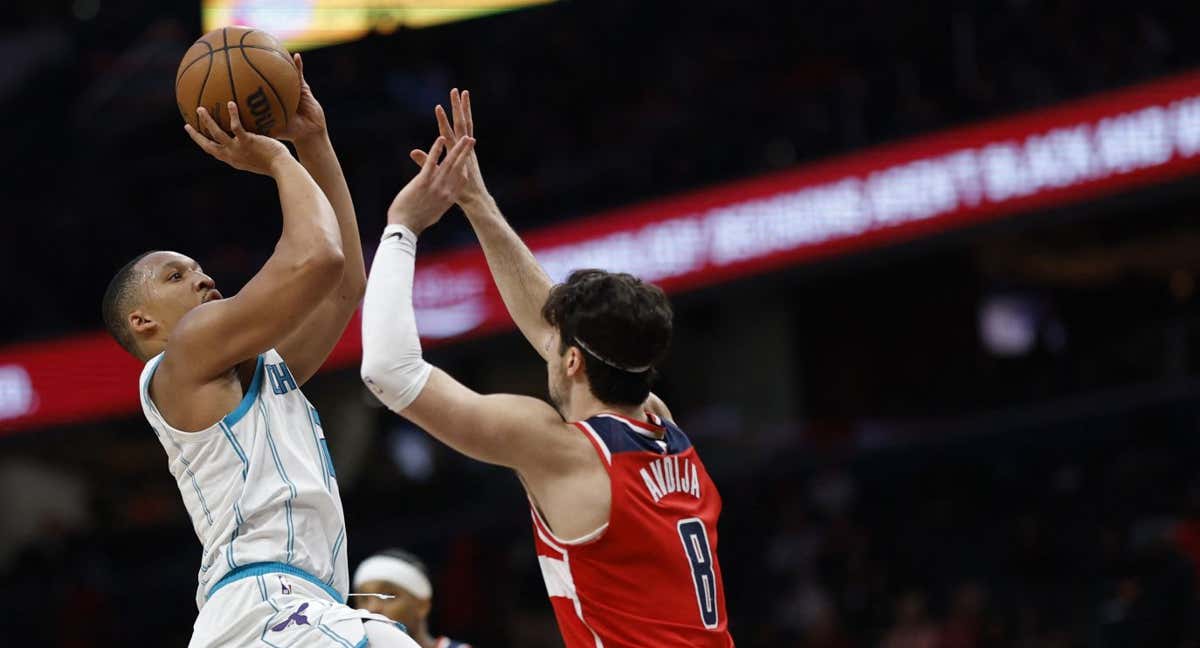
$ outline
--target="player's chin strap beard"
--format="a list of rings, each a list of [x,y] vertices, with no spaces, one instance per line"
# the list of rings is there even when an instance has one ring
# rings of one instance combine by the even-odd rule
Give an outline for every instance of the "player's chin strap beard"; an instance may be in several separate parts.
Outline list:
[[[650,370],[653,366],[651,363],[643,366],[625,366],[606,358],[592,349],[576,336],[572,338],[577,345],[590,355],[604,364],[624,372],[636,374],[644,373]]]

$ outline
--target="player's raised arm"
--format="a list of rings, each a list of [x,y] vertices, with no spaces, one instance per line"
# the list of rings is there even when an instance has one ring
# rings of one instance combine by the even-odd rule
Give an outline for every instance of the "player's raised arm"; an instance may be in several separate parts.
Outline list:
[[[383,403],[458,451],[482,461],[522,469],[553,470],[557,460],[581,449],[569,435],[553,434],[563,424],[560,416],[548,403],[529,397],[510,395],[480,395],[423,360],[411,301],[417,234],[438,220],[454,201],[465,182],[463,167],[475,140],[463,136],[439,166],[436,162],[446,139],[441,138],[423,159],[422,171],[400,192],[389,209],[388,224],[371,269],[363,311],[363,380]]]
[[[507,221],[486,187],[476,153],[472,148],[466,162],[466,181],[457,201],[467,217],[480,242],[494,280],[508,311],[521,332],[537,352],[548,362],[556,350],[553,336],[555,328],[543,317],[542,309],[554,284],[531,251]],[[440,134],[453,146],[461,137],[474,137],[474,124],[470,92],[451,89],[450,98],[453,123],[439,104],[434,110]],[[671,413],[661,398],[652,393],[643,408],[669,420],[673,420]],[[412,159],[419,164],[425,163],[425,153],[413,150]]]
[[[366,274],[355,209],[342,169],[330,139],[324,112],[304,77],[303,63],[299,54],[294,54],[294,61],[300,74],[301,90],[298,110],[289,123],[288,130],[279,138],[293,142],[300,160],[329,200],[336,215],[345,260],[339,283],[310,315],[276,347],[289,366],[297,382],[302,385],[317,371],[341,336],[361,301],[366,288]]]
[[[457,201],[465,213],[481,244],[490,269],[505,305],[521,332],[543,358],[548,359],[553,350],[548,347],[553,330],[542,316],[541,309],[552,286],[552,282],[532,253],[508,223],[485,186],[477,157],[472,149],[466,164],[466,182]],[[450,122],[445,111],[440,105],[434,109],[441,136],[452,146],[462,137],[475,137],[469,92],[455,89],[450,92],[450,103],[454,121]],[[423,152],[413,151],[413,159],[419,164],[424,162]]]
[[[271,176],[277,183],[283,218],[282,233],[273,253],[256,275],[237,294],[229,298],[206,303],[189,311],[177,324],[167,344],[162,369],[174,375],[190,377],[198,381],[210,379],[278,344],[325,298],[342,276],[343,256],[337,222],[328,199],[308,173],[281,142],[243,130],[235,103],[228,103],[233,134],[226,134],[203,108],[199,108],[200,122],[207,132],[207,137],[188,125],[185,130],[204,151],[235,168]]]

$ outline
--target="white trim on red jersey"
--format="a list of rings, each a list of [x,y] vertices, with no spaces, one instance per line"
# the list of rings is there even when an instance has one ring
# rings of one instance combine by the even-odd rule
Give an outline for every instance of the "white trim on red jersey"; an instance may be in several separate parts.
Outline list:
[[[611,466],[612,462],[611,452],[600,436],[591,426],[587,421],[579,421],[575,423],[593,438],[594,442],[601,451],[607,464]]]
[[[548,535],[549,529],[543,530],[542,526],[538,523],[535,511],[535,530],[539,538],[551,549],[561,554],[562,559],[538,555],[538,561],[549,597],[557,597],[566,598],[571,601],[575,612],[580,621],[591,634],[594,639],[596,648],[604,648],[603,642],[583,616],[580,600],[577,593],[570,567],[570,558],[568,550],[554,542]]]
[[[569,546],[578,546],[590,543],[602,536],[609,526],[607,522],[592,531],[585,534],[576,539],[568,540],[561,539],[552,531],[550,526],[542,517],[536,505],[531,496],[527,492],[527,500],[529,498],[531,514],[534,517],[539,529],[544,529],[544,533],[549,535],[553,542],[547,541],[547,544],[552,544],[558,550],[558,545]]]

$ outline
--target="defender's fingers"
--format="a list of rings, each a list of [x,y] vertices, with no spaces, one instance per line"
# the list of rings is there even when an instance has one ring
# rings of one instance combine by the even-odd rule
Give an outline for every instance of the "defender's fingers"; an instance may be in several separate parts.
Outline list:
[[[463,90],[461,98],[461,103],[463,108],[465,132],[465,136],[473,137],[474,133],[473,126],[473,117],[471,108],[470,95],[469,90]]]
[[[457,88],[451,90],[450,96],[451,98],[451,105],[454,121],[454,127],[459,131],[461,135],[468,135],[465,131],[465,121],[462,110],[463,109],[461,93]]]
[[[425,152],[418,149],[415,149],[410,152],[409,156],[418,166],[423,167],[426,161],[427,155]]]
[[[439,132],[442,136],[447,138],[447,141],[452,144],[457,142],[457,135],[450,123],[448,119],[445,111],[441,105],[435,106],[435,116],[437,121]]]
[[[445,147],[445,138],[439,136],[431,148],[424,162],[421,174],[426,175],[432,174],[437,168],[437,161]]]
[[[467,155],[474,145],[475,142],[474,138],[464,137],[450,150],[442,164],[441,167],[446,169],[446,173],[455,173],[460,171],[467,158]]]

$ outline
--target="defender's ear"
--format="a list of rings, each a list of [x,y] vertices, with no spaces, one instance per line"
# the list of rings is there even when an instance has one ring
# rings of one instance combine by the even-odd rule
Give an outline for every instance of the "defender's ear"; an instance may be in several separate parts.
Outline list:
[[[584,370],[584,364],[585,360],[581,351],[577,346],[570,346],[567,351],[567,355],[564,362],[564,368],[568,377],[574,377],[581,374]]]

